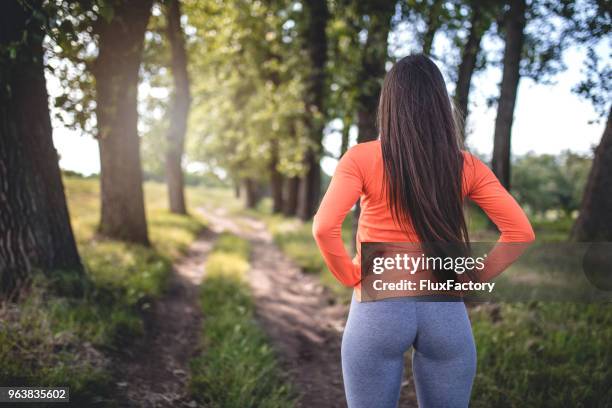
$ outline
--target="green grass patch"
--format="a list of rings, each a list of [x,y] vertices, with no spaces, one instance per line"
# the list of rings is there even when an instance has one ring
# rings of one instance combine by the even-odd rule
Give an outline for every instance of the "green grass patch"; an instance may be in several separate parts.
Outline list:
[[[204,350],[203,354],[194,359],[191,364],[192,376],[190,387],[195,398],[209,407],[237,408],[248,407],[290,407],[294,405],[291,388],[281,373],[274,354],[263,331],[255,321],[253,300],[245,276],[249,267],[248,258],[250,250],[248,241],[229,234],[222,234],[216,244],[206,263],[206,277],[203,283],[200,298],[205,319],[202,339]]]
[[[610,367],[612,360],[612,305],[596,305],[542,302],[527,304],[501,304],[496,318],[492,319],[486,308],[477,308],[471,315],[475,339],[478,351],[478,368],[472,396],[472,407],[514,407],[518,406],[549,407],[606,407],[612,405],[612,371]]]
[[[130,341],[144,333],[143,313],[150,306],[150,302],[163,293],[173,260],[181,255],[204,227],[202,220],[189,216],[174,215],[165,210],[165,186],[148,182],[145,188],[151,248],[101,238],[96,235],[99,213],[99,181],[95,179],[66,178],[65,185],[73,228],[86,273],[80,278],[69,272],[57,272],[52,278],[36,275],[31,285],[22,293],[20,302],[0,304],[0,385],[15,385],[70,386],[71,401],[80,406],[113,406],[113,370],[105,351],[125,347]]]

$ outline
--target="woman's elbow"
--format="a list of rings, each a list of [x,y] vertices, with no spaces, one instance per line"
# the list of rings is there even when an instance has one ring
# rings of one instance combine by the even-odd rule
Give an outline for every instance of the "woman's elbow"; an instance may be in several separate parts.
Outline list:
[[[531,226],[519,229],[511,230],[503,230],[501,237],[501,242],[512,243],[529,244],[535,241],[535,234]]]
[[[530,225],[529,227],[524,229],[515,237],[515,241],[522,243],[530,243],[534,242],[536,238],[535,233],[532,227]]]
[[[329,226],[324,223],[320,218],[315,215],[312,226],[312,234],[314,238],[318,241],[328,235],[329,235],[330,230]]]

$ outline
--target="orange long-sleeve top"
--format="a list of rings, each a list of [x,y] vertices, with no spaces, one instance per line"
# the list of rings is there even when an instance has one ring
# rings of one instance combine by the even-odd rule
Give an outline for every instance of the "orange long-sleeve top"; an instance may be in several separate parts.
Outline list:
[[[347,151],[339,162],[326,193],[322,200],[313,222],[313,234],[329,270],[343,284],[350,287],[359,286],[361,280],[360,249],[362,242],[419,242],[418,236],[412,228],[405,232],[393,219],[383,189],[383,176],[384,170],[380,140],[357,144]],[[464,198],[467,197],[480,206],[501,232],[498,242],[507,243],[528,243],[534,241],[535,237],[531,224],[520,206],[501,184],[489,168],[469,152],[464,152],[464,161],[462,189]],[[361,210],[356,237],[357,254],[352,260],[343,243],[341,232],[343,220],[359,198]],[[519,256],[522,250],[518,250],[514,256],[502,256],[500,270]],[[496,258],[488,257],[491,261]],[[493,275],[499,272],[494,270]]]

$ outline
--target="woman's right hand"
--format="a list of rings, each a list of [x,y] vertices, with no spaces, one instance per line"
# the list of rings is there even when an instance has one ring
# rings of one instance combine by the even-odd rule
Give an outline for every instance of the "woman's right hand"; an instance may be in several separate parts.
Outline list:
[[[361,302],[361,289],[357,287],[355,287],[354,290],[354,295],[355,299],[359,302]]]

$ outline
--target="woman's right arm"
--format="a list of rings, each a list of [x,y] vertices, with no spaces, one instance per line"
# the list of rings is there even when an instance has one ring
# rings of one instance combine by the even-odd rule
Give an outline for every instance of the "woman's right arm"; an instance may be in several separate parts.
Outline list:
[[[535,239],[534,231],[525,213],[516,201],[502,185],[490,169],[478,159],[470,154],[466,154],[464,159],[469,161],[470,177],[467,196],[481,208],[498,228],[500,232],[498,243],[489,253],[485,262],[485,266],[477,277],[477,281],[488,281],[498,275],[517,259]]]

